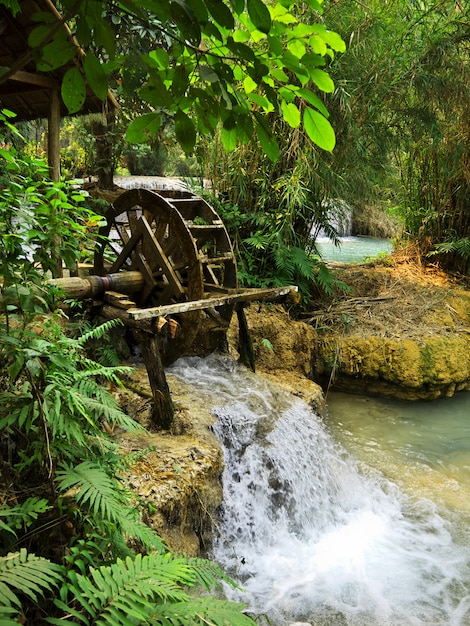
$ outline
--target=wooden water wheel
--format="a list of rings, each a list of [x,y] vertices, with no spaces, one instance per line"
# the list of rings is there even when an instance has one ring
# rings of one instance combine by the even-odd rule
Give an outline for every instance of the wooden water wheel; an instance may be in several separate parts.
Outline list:
[[[95,254],[94,271],[101,276],[122,271],[139,271],[144,278],[144,289],[134,298],[140,307],[151,307],[202,299],[218,293],[222,294],[237,288],[237,272],[232,246],[223,222],[215,211],[204,199],[187,192],[156,192],[144,189],[135,189],[123,193],[114,203],[106,215],[106,224],[99,233],[106,238],[99,245]],[[174,316],[178,324],[178,333],[162,347],[164,363],[170,363],[186,351],[196,336],[203,312],[199,310],[192,310]],[[218,307],[216,314],[223,323],[229,323],[233,310],[233,303]]]

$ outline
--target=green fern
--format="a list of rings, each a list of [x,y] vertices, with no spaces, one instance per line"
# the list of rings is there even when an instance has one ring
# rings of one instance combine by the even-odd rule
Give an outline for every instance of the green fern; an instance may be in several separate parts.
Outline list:
[[[63,568],[43,558],[30,554],[23,548],[20,552],[10,553],[0,559],[0,603],[5,607],[21,608],[21,601],[17,594],[19,592],[35,602],[47,591],[51,591],[62,579]]]
[[[118,494],[116,480],[109,476],[108,472],[101,466],[90,461],[84,461],[75,467],[68,465],[62,465],[63,469],[58,469],[56,473],[56,479],[62,492],[66,495],[68,491],[73,494],[74,498],[80,507],[84,506],[95,515],[113,522],[118,522],[122,514],[123,499]]]
[[[36,519],[37,521],[39,515],[51,508],[48,504],[47,500],[34,497],[30,497],[20,504],[10,507],[0,507],[0,517],[6,518],[8,525],[5,525],[0,518],[0,528],[1,529],[8,530],[14,533],[13,529],[19,529],[30,526]]]
[[[196,583],[201,586],[207,591],[209,591],[223,582],[238,589],[239,587],[215,562],[196,557],[186,559],[188,563],[193,569]]]
[[[18,621],[17,617],[18,611],[11,607],[0,607],[0,626],[18,626]],[[15,618],[11,617],[15,615]]]
[[[110,331],[118,326],[123,326],[122,320],[118,319],[113,319],[104,322],[101,324],[88,329],[85,333],[82,333],[78,340],[80,345],[84,345],[88,342],[92,340],[99,340],[106,339]]]
[[[115,539],[117,543],[121,537],[121,552],[125,550],[124,537],[130,537],[141,542],[147,548],[163,552],[165,547],[162,541],[154,531],[140,521],[138,510],[131,505],[131,501],[127,493],[119,485],[117,479],[109,474],[105,467],[90,461],[84,461],[76,466],[64,464],[56,471],[56,480],[64,498],[75,500],[82,514],[86,511],[90,512],[96,520],[101,520],[101,527],[106,526],[111,536],[113,527],[119,531]]]
[[[198,584],[200,578],[195,571],[204,569],[201,558],[194,563],[190,560],[168,554],[137,555],[133,558],[119,559],[111,565],[92,568],[87,576],[73,572],[69,573],[70,581],[67,586],[72,598],[64,597],[55,600],[56,607],[63,610],[66,616],[62,619],[50,618],[46,621],[57,625],[78,620],[85,625],[132,626],[147,624],[166,624],[170,626],[185,626],[189,623],[212,624],[219,626],[230,624],[237,626],[253,626],[253,621],[241,612],[244,607],[238,604],[214,599],[209,597],[198,599],[189,595],[186,589]],[[207,582],[215,577],[216,565]],[[205,571],[212,570],[210,564]]]
[[[442,254],[455,254],[467,261],[470,257],[470,238],[465,237],[459,239],[447,241],[442,243],[436,244],[435,249],[429,252],[427,256],[432,256]]]
[[[243,612],[246,607],[242,604],[211,598],[191,598],[190,600],[183,602],[157,607],[155,612],[152,616],[151,624],[158,624],[164,626],[184,626],[200,624],[202,626],[255,626],[256,622]]]

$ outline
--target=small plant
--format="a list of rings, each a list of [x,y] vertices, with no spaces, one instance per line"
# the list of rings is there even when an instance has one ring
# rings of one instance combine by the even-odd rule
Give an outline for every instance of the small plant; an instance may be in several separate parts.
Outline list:
[[[274,349],[272,343],[266,338],[262,338],[261,342],[261,346],[272,352],[274,352]]]

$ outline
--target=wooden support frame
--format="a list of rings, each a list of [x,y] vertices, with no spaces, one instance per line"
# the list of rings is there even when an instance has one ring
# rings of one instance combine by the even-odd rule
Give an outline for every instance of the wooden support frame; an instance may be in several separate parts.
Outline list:
[[[298,292],[298,286],[287,286],[287,287],[267,289],[247,289],[240,291],[235,291],[222,296],[215,297],[211,296],[205,299],[147,308],[137,309],[129,309],[126,314],[134,320],[147,320],[168,315],[172,315],[196,310],[200,310],[222,306],[233,303],[244,302],[270,300],[274,300],[288,295],[292,292]]]

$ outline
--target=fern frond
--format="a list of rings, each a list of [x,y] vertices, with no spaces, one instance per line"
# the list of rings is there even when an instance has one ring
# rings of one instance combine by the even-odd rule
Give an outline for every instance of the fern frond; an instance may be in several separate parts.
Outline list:
[[[84,345],[91,340],[97,340],[101,339],[107,335],[109,331],[118,326],[123,325],[123,321],[118,318],[106,321],[98,326],[92,328],[86,332],[81,335],[77,340],[80,345]]]
[[[293,259],[288,248],[281,245],[279,245],[274,248],[274,260],[277,271],[283,276],[286,282],[292,282],[294,276],[295,270],[295,264]]]
[[[314,275],[314,264],[309,256],[304,249],[293,245],[290,249],[290,253],[294,264],[298,273],[303,277],[307,279],[313,279]]]
[[[321,289],[328,295],[333,295],[336,282],[333,276],[329,270],[324,263],[319,263],[319,270],[316,276],[316,280]]]
[[[28,527],[38,518],[39,514],[46,512],[50,507],[46,499],[40,499],[36,497],[31,497],[26,499],[23,503],[10,507],[4,507],[0,508],[0,517],[8,518],[8,530],[14,532],[12,528],[20,529],[26,527]],[[2,522],[0,518],[0,529],[3,526]]]
[[[176,558],[168,553],[164,555],[138,555],[133,558],[128,557],[125,561],[119,559],[111,565],[98,568],[91,568],[88,576],[72,575],[69,589],[73,593],[75,605],[79,604],[90,616],[94,623],[110,624],[121,626],[150,623],[150,617],[155,611],[155,606],[162,603],[167,607],[188,601],[188,594],[179,586],[193,583],[194,577],[184,558]]]
[[[204,589],[208,591],[222,584],[222,582],[226,583],[235,588],[239,588],[236,582],[229,577],[221,568],[219,565],[212,561],[197,557],[187,558],[187,562],[193,569],[195,577],[195,584],[201,585]]]
[[[58,469],[56,473],[56,479],[62,492],[72,489],[80,488],[74,497],[80,506],[84,506],[100,517],[117,523],[122,515],[122,500],[118,497],[117,482],[109,476],[104,468],[97,464],[89,461],[84,461],[74,467],[65,464],[63,469]]]
[[[12,614],[16,616],[18,611],[11,607],[0,607],[0,626],[18,626],[18,619],[11,618]]]
[[[87,368],[76,372],[76,379],[80,380],[87,377],[100,377],[122,386],[119,375],[130,374],[133,370],[133,368],[128,366],[108,366],[102,365],[91,359],[87,358],[81,358],[81,365]]]
[[[465,237],[436,244],[435,249],[429,252],[427,256],[431,256],[439,254],[444,254],[455,253],[464,258],[470,256],[470,238]]]
[[[135,509],[129,509],[127,513],[121,507],[121,516],[119,522],[119,526],[122,533],[126,536],[141,542],[147,549],[156,551],[161,554],[167,551],[167,547],[161,539],[152,528],[140,521],[138,511]]]
[[[16,594],[17,590],[36,602],[39,596],[43,596],[45,591],[50,591],[62,578],[62,568],[46,559],[30,554],[23,548],[20,552],[10,553],[4,557],[0,557],[0,603],[5,607],[21,608],[21,602]]]
[[[126,495],[113,477],[109,476],[105,468],[90,461],[85,461],[74,467],[64,464],[62,469],[57,469],[56,478],[62,491],[66,497],[68,490],[72,490],[74,498],[81,507],[89,510],[96,516],[105,522],[109,522],[117,529],[122,541],[122,537],[130,537],[141,542],[146,548],[156,550],[161,554],[165,552],[166,546],[154,531],[139,520],[138,510],[126,501]],[[120,537],[115,537],[117,543]]]
[[[131,432],[142,431],[146,430],[139,423],[125,413],[106,389],[92,381],[92,385],[88,386],[83,380],[77,388],[82,395],[82,401],[87,413],[94,415],[100,418],[104,417],[108,421],[110,425],[118,425]]]
[[[187,624],[198,624],[205,626],[255,626],[256,623],[247,615],[243,611],[246,607],[245,605],[217,599],[210,597],[204,598],[192,598],[187,601],[169,605],[157,606],[152,618],[152,623],[159,624],[163,626],[187,626]]]

